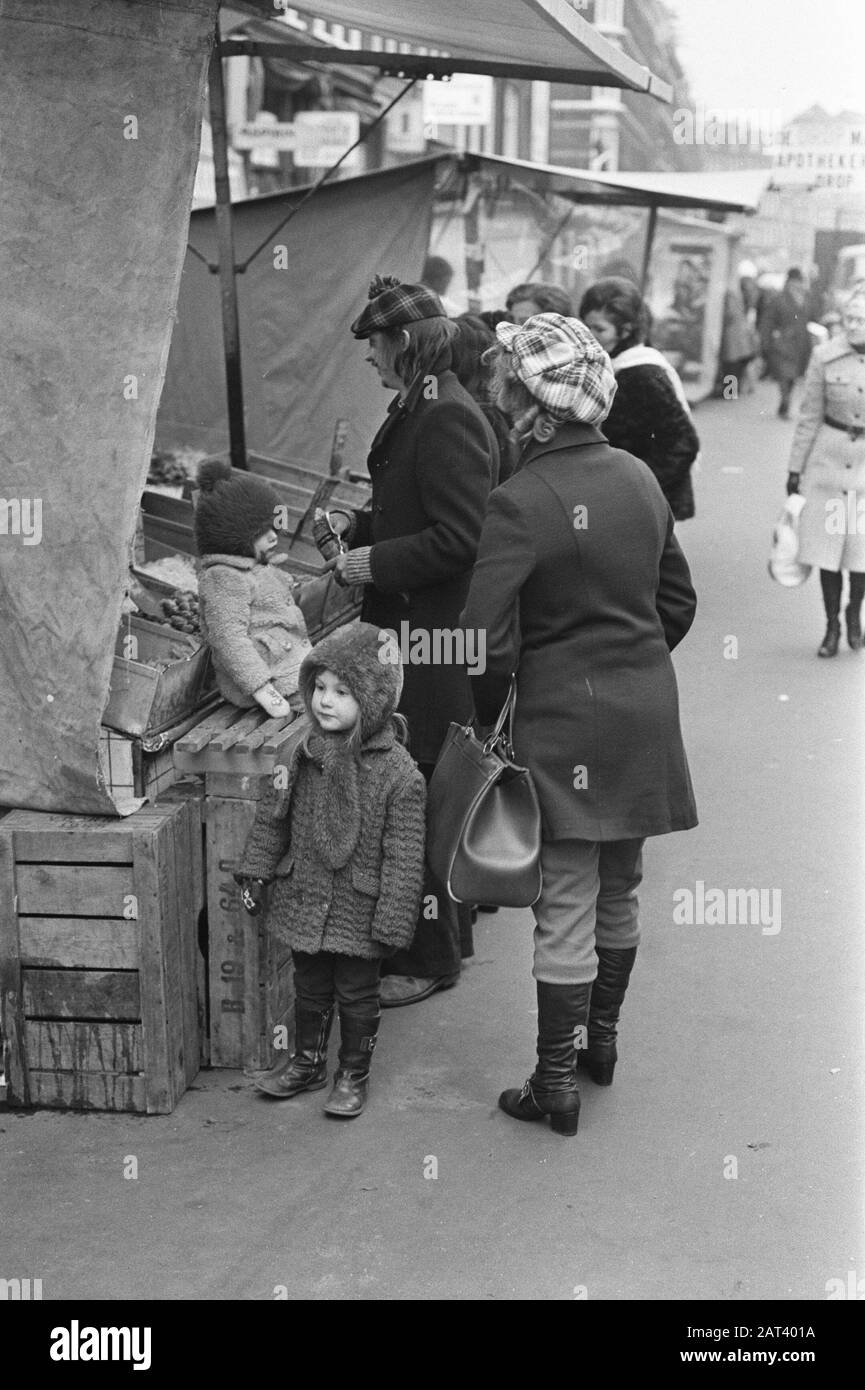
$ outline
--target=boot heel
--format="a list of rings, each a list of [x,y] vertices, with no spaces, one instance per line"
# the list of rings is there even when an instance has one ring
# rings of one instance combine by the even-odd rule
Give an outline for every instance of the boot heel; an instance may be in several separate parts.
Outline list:
[[[579,1107],[574,1111],[551,1113],[550,1118],[551,1129],[556,1133],[568,1137],[576,1136],[578,1131]]]

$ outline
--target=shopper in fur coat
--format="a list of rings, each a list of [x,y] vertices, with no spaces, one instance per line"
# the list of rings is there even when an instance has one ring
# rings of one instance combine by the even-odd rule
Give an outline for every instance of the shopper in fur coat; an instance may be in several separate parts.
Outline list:
[[[200,555],[199,594],[202,634],[211,648],[218,689],[228,702],[246,708],[258,703],[271,716],[287,715],[292,707],[288,699],[296,693],[301,662],[311,649],[303,613],[294,600],[294,580],[280,570],[274,553],[278,542],[273,520],[279,501],[276,492],[263,478],[234,476],[229,464],[216,460],[202,464],[198,477],[200,492],[194,523],[196,544]]]
[[[334,1089],[325,1109],[330,1116],[353,1117],[364,1109],[371,1053],[379,1026],[381,960],[412,941],[422,893],[425,843],[425,780],[404,746],[406,721],[395,713],[403,682],[399,653],[389,634],[372,625],[359,623],[328,636],[305,658],[300,674],[300,690],[307,714],[287,748],[261,801],[236,876],[255,903],[254,883],[274,883],[268,926],[293,949],[296,997],[296,1044],[294,1054],[256,1082],[260,1090],[282,1099],[326,1085],[326,1054],[335,1001],[340,1007],[341,1045]]]
[[[690,409],[677,373],[661,353],[646,344],[649,321],[648,310],[636,286],[624,278],[608,277],[591,286],[580,303],[580,317],[612,359],[617,389],[610,412],[603,424],[603,434],[613,447],[630,453],[647,464],[656,477],[676,521],[691,519],[695,514],[691,469],[699,454],[699,440],[691,418]]]

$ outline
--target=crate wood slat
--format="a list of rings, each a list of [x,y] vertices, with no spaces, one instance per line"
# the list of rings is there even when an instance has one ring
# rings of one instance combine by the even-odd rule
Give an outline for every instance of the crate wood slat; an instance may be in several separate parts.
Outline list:
[[[69,915],[86,916],[123,918],[125,900],[133,890],[130,867],[74,864],[45,864],[25,863],[17,866],[18,912],[22,915]]]
[[[227,728],[221,731],[211,738],[208,746],[216,751],[222,752],[226,751],[248,735],[253,733],[265,717],[265,713],[259,706],[253,711],[249,711]]]
[[[69,863],[100,862],[104,864],[132,864],[132,839],[120,837],[111,838],[101,833],[69,829],[58,829],[47,834],[27,827],[27,818],[37,818],[43,813],[15,811],[15,857],[19,865],[29,861],[40,863]]]
[[[213,736],[229,726],[242,713],[235,706],[224,704],[186,734],[174,744],[175,754],[184,753],[195,754],[208,744]]]
[[[116,970],[136,970],[139,963],[137,926],[135,922],[101,918],[53,917],[28,916],[20,918],[20,952],[22,965],[30,967],[56,967]]]
[[[138,971],[106,971],[35,969],[23,968],[21,973],[24,1011],[28,1018],[63,1018],[137,1020],[141,1018],[141,1004]]]
[[[167,988],[167,974],[164,957],[173,933],[169,930],[163,934],[160,914],[163,893],[157,856],[156,834],[140,837],[135,846],[134,873],[135,891],[138,907],[139,949],[142,1005],[141,1011],[147,1107],[149,1113],[158,1113],[173,1108],[173,1077],[171,1065]],[[175,970],[180,966],[176,954],[170,965]]]
[[[173,981],[169,977],[169,993],[176,1007],[180,1028],[174,1046],[179,1059],[178,1082],[180,1095],[196,1076],[200,1065],[197,991],[192,987],[183,988],[183,982],[195,982],[199,907],[195,904],[194,883],[202,883],[201,868],[202,848],[198,817],[187,814],[178,820],[172,842],[174,855],[174,897],[176,902],[178,961],[179,968]]]
[[[251,800],[220,798],[209,801],[206,820],[208,921],[209,925],[210,1037],[212,1066],[237,1068],[260,1065],[260,1008],[259,987],[260,965],[259,928],[261,919],[248,916],[242,907],[239,889],[232,877],[255,816],[255,802]]]
[[[25,1028],[27,1051],[31,1069],[42,1071],[115,1072],[136,1075],[142,1068],[141,1027],[138,1023],[26,1020]]]
[[[198,1063],[193,1074],[197,1074],[198,1066],[210,1066],[210,1049],[208,1007],[207,943],[206,935],[202,939],[202,926],[207,933],[205,889],[204,842],[205,785],[202,778],[174,783],[160,798],[159,804],[188,801],[194,804],[188,825],[190,845],[188,868],[181,877],[181,885],[190,892],[191,902],[189,906],[183,905],[184,920],[196,920],[195,932],[184,931],[183,940],[186,948],[185,965],[188,966],[188,952],[192,952],[194,975],[196,982],[194,1023],[197,1029]],[[184,1010],[185,1045],[190,1022],[189,1010]],[[187,1053],[187,1076],[192,1065],[190,1057]]]
[[[15,868],[11,836],[0,832],[0,1018],[9,1068],[8,1083],[10,1095],[25,1105],[32,1103],[27,1061],[24,1014],[21,984],[19,941],[19,926],[15,897]],[[9,817],[2,822],[4,830]]]
[[[43,1071],[31,1072],[31,1103],[37,1107],[68,1109],[84,1111],[95,1110],[122,1111],[145,1114],[147,1110],[145,1076],[114,1073]]]

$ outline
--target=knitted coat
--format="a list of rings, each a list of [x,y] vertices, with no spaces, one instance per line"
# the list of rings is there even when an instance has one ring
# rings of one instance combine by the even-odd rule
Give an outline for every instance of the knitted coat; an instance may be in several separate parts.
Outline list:
[[[298,685],[309,713],[318,670],[333,670],[351,691],[360,708],[361,749],[357,764],[341,735],[318,732],[305,752],[303,729],[282,749],[283,776],[262,795],[238,872],[245,877],[274,881],[268,927],[295,950],[312,954],[324,951],[375,959],[412,944],[424,880],[426,782],[405,747],[398,742],[391,718],[402,688],[402,668],[382,659],[378,628],[358,623],[326,637],[304,661]]]
[[[319,766],[296,745],[289,767],[287,789],[278,791],[270,784],[257,808],[255,821],[243,853],[239,873],[274,882],[268,927],[295,950],[312,954],[323,951],[367,958],[381,957],[412,944],[423,887],[425,839],[425,781],[405,748],[398,743],[392,729],[378,730],[362,747],[360,788],[361,834],[347,866],[332,870],[316,847],[313,832],[320,805],[322,778]]]
[[[295,603],[292,577],[272,564],[264,564],[241,555],[207,554],[200,560],[199,597],[202,635],[211,648],[218,689],[226,700],[243,708],[254,705],[253,693],[271,680],[285,697],[297,690],[299,667],[311,648],[303,613]]]

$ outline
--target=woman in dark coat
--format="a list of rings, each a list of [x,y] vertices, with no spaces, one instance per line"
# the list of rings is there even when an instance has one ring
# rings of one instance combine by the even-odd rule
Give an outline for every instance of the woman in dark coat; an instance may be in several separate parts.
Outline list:
[[[676,520],[687,520],[696,514],[690,470],[699,452],[699,441],[679,377],[661,353],[647,345],[648,310],[636,286],[626,279],[612,276],[591,286],[580,303],[580,317],[612,359],[618,389],[609,414],[603,426],[603,433],[613,447],[627,451],[644,461],[656,476]]]
[[[788,419],[791,397],[795,383],[806,371],[813,346],[807,326],[808,318],[807,293],[803,273],[794,268],[788,272],[783,290],[769,303],[761,323],[764,354],[770,374],[779,385],[780,399],[777,415],[781,418]]]
[[[639,940],[636,891],[640,882],[643,839],[696,826],[696,810],[679,723],[677,683],[669,654],[692,626],[696,603],[688,568],[673,532],[673,518],[651,470],[633,456],[610,447],[599,431],[616,389],[610,360],[581,322],[556,315],[540,315],[520,327],[499,324],[499,396],[525,443],[518,472],[491,497],[463,620],[466,628],[486,631],[486,669],[472,678],[477,716],[484,727],[496,720],[516,671],[515,759],[532,771],[541,806],[543,891],[536,906],[534,972],[538,1001],[538,1066],[522,1090],[504,1091],[499,1105],[516,1119],[538,1120],[549,1114],[558,1133],[576,1134],[579,1107],[574,1039],[588,1026],[588,1069],[598,1084],[610,1084],[616,1057],[616,1026]]]
[[[457,333],[452,346],[452,368],[460,383],[476,402],[493,430],[498,448],[499,460],[498,476],[492,480],[494,487],[507,480],[515,470],[517,460],[510,432],[510,423],[504,413],[491,398],[490,368],[482,359],[483,354],[496,344],[495,332],[480,317],[464,313],[456,319]]]
[[[455,324],[445,316],[437,296],[424,287],[402,284],[390,277],[377,277],[370,289],[370,303],[351,327],[356,338],[370,341],[369,361],[376,367],[383,385],[398,392],[371,446],[368,461],[372,490],[371,509],[353,513],[330,512],[351,549],[330,564],[342,582],[365,585],[362,620],[395,631],[403,655],[405,680],[399,710],[408,721],[411,753],[429,780],[450,722],[465,722],[472,712],[467,662],[437,658],[434,634],[458,631],[492,480],[499,474],[496,439],[485,417],[450,369]],[[381,997],[384,1006],[412,1003],[456,982],[462,955],[472,954],[469,909],[458,910],[440,884],[425,887],[425,905],[431,893],[436,899],[437,919],[422,913],[412,947],[389,959]],[[437,650],[445,659],[449,653],[444,642]]]

